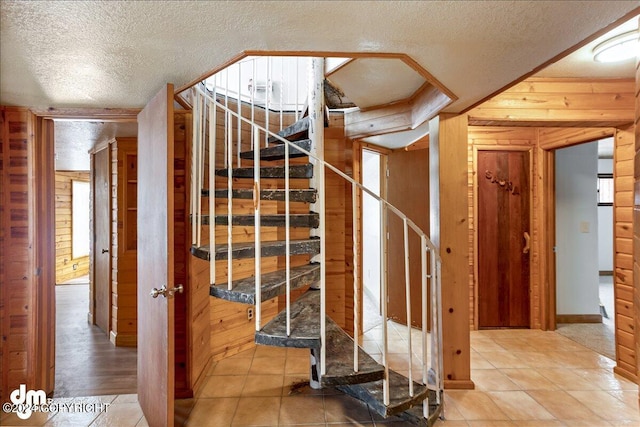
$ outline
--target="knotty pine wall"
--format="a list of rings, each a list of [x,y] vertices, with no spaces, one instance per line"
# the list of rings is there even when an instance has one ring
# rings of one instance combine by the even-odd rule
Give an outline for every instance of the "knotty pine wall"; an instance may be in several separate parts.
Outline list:
[[[632,212],[633,136],[636,131],[631,124],[637,119],[635,100],[637,95],[634,79],[606,79],[590,81],[575,79],[553,79],[531,78],[518,84],[469,112],[470,131],[470,147],[481,142],[483,129],[489,134],[501,131],[507,137],[492,143],[499,145],[531,145],[533,152],[533,182],[534,188],[532,234],[532,327],[545,329],[556,325],[547,310],[549,305],[555,306],[554,295],[547,289],[549,266],[553,261],[553,254],[543,249],[552,247],[553,237],[546,224],[554,222],[547,205],[554,192],[549,169],[553,168],[551,150],[610,136],[615,136],[615,164],[614,175],[616,192],[614,217],[615,225],[614,260],[616,312],[616,372],[636,381],[636,352],[632,345],[637,338],[633,319],[638,317],[631,292],[633,280],[632,257]],[[470,279],[470,299],[473,299],[474,279]],[[475,224],[471,224],[470,243],[474,232]],[[469,195],[474,194],[470,176]],[[473,164],[470,158],[470,175],[474,173]],[[470,277],[474,278],[473,269],[470,265]],[[475,307],[475,300],[469,306]],[[470,320],[475,325],[473,316]]]
[[[634,187],[633,192],[634,196],[633,215],[633,269],[634,273],[633,282],[634,321],[635,341],[634,355],[640,355],[640,254],[640,155],[640,60],[637,56],[636,61],[635,83],[635,115],[634,138],[634,170],[633,181]],[[636,357],[635,372],[640,379],[640,357]]]
[[[77,258],[72,257],[72,180],[89,182],[90,177],[88,172],[57,171],[55,175],[55,188],[56,228],[55,232],[56,246],[56,283],[61,283],[79,277],[89,274],[89,256]],[[75,264],[76,269],[72,268]]]
[[[33,224],[29,217],[34,208],[34,190],[31,185],[33,154],[34,117],[28,110],[14,107],[0,107],[0,169],[2,184],[0,188],[0,283],[0,374],[0,398],[2,402],[8,401],[9,392],[17,388],[20,383],[33,384],[28,367],[30,352],[30,344],[34,339],[34,332],[32,327],[33,317],[35,279],[34,275]]]
[[[111,291],[111,323],[110,340],[117,346],[135,347],[137,343],[137,249],[136,245],[137,235],[136,217],[137,197],[137,138],[118,138],[110,141],[111,177],[111,194],[112,222],[111,227],[112,233],[110,254],[112,254]]]

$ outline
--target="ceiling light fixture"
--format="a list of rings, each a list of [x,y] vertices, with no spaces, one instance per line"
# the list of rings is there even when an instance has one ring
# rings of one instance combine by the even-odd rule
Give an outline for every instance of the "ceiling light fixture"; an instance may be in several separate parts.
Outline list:
[[[594,59],[595,61],[604,63],[621,61],[635,57],[638,53],[638,33],[637,29],[632,31],[626,32],[613,37],[599,44],[593,49]]]

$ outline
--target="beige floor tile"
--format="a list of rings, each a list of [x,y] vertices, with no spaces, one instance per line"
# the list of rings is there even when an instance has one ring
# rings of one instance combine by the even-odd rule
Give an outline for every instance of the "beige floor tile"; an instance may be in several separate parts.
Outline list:
[[[60,412],[47,421],[43,426],[50,427],[85,427],[90,425],[100,414],[98,413],[78,413]],[[5,426],[11,425],[3,422],[0,425]]]
[[[522,390],[520,386],[512,381],[504,374],[499,370],[495,369],[491,370],[477,370],[473,369],[471,373],[471,378],[474,382],[477,390],[488,391]]]
[[[197,400],[189,416],[184,425],[188,427],[214,427],[227,426],[231,425],[240,398],[207,398]]]
[[[246,375],[237,375],[231,376],[213,376],[207,377],[206,381],[199,393],[198,398],[234,397],[240,397],[247,377]]]
[[[136,394],[126,394],[122,395],[118,395],[111,403],[115,404],[120,403],[138,403],[138,395]]]
[[[356,399],[342,394],[336,395],[324,395],[325,415],[327,423],[361,422],[373,422],[372,416],[370,415],[368,407],[363,403]]]
[[[515,427],[518,425],[512,421],[502,420],[472,420],[467,422],[470,427]]]
[[[511,354],[520,360],[526,367],[537,368],[542,368],[565,367],[563,362],[553,357],[546,353],[542,352],[513,352]]]
[[[302,356],[287,356],[285,363],[285,367],[284,372],[286,375],[299,374],[309,374],[310,370],[310,359],[309,355],[304,355]]]
[[[493,352],[505,352],[506,350],[502,347],[490,339],[471,339],[471,348],[476,351],[480,353]]]
[[[145,417],[143,416],[141,420],[137,423],[135,427],[149,427],[149,425]]]
[[[100,414],[91,425],[94,427],[110,427],[114,426],[123,427],[135,427],[143,416],[142,411],[138,403],[123,403],[119,404],[113,404],[109,406],[107,411]]]
[[[599,369],[577,369],[572,371],[595,385],[599,388],[606,391],[613,390],[638,390],[638,385],[619,376],[614,374],[611,370]]]
[[[176,425],[184,425],[189,417],[192,410],[198,399],[192,398],[187,399],[176,399],[174,402],[174,416]]]
[[[509,420],[508,416],[498,407],[487,393],[475,390],[467,391],[461,391],[453,390],[448,392],[449,397],[454,403],[458,410],[467,421],[472,420]]]
[[[566,392],[562,390],[532,390],[527,393],[540,404],[556,418],[562,420],[595,419],[600,418],[584,405]]]
[[[450,419],[442,420],[438,419],[434,424],[434,427],[468,427],[469,425],[466,421],[456,420],[448,420]]]
[[[521,390],[557,390],[558,386],[539,373],[534,369],[503,369],[502,373],[512,381],[519,386]]]
[[[556,418],[541,405],[525,392],[521,391],[513,392],[489,392],[488,394],[501,410],[509,416],[513,420],[552,420]]]
[[[477,369],[475,370],[484,369],[496,369],[486,358],[476,351],[472,349],[471,354],[471,365],[472,369]]]
[[[512,353],[504,351],[496,352],[492,351],[490,352],[481,352],[482,356],[486,359],[493,365],[497,368],[527,368],[531,366],[516,355]]]
[[[555,384],[563,390],[599,390],[598,386],[586,380],[571,369],[555,368],[551,368],[547,369],[543,368],[538,368],[537,371],[539,373]]]
[[[510,352],[530,352],[539,351],[533,346],[532,346],[529,340],[522,338],[494,338],[494,342],[506,350]]]
[[[239,400],[235,416],[230,426],[274,426],[278,425],[279,412],[280,412],[281,397],[243,397]]]
[[[568,427],[610,427],[613,425],[606,420],[592,419],[587,420],[583,419],[579,419],[575,420],[563,420],[563,424]]]
[[[282,396],[283,381],[284,379],[282,375],[249,375],[246,379],[242,393],[242,397],[270,396]]]
[[[251,366],[252,358],[248,357],[236,358],[232,357],[217,362],[214,367],[210,371],[210,375],[240,375],[247,374]]]
[[[325,389],[312,389],[309,384],[309,380],[308,375],[286,375],[284,379],[282,390],[282,396],[294,396],[298,395],[319,396],[325,394]]]
[[[608,391],[608,393],[622,401],[629,407],[632,408],[636,407],[637,408],[639,404],[638,401],[639,394],[637,389],[635,390],[620,390]]]
[[[568,393],[586,406],[603,419],[608,421],[623,420],[631,420],[640,421],[640,414],[637,407],[633,408],[628,407],[625,403],[605,391],[569,391]]]
[[[261,345],[257,345],[254,354],[254,358],[271,357],[275,357],[279,358],[282,357],[286,357],[287,353],[287,348]]]
[[[277,375],[283,375],[285,371],[285,366],[286,356],[282,355],[277,356],[269,357],[254,357],[249,371],[249,375],[264,375],[268,374]]]
[[[299,396],[290,396],[282,398],[279,417],[279,425],[317,424],[325,424],[324,406],[323,397],[319,396],[297,395]]]
[[[519,427],[564,427],[565,425],[564,423],[558,420],[518,420],[513,423]]]
[[[230,358],[253,358],[254,355],[256,351],[257,346],[248,349],[240,352],[234,355],[227,357]]]

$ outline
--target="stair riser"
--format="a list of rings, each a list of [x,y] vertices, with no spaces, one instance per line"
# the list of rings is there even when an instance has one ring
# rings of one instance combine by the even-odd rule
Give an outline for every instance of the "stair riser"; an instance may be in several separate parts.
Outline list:
[[[290,226],[294,228],[318,228],[319,224],[319,215],[314,213],[315,214],[300,214],[290,215]],[[261,227],[284,227],[286,224],[285,219],[286,219],[285,215],[263,215],[261,218]],[[255,226],[255,217],[252,215],[232,215],[232,226]],[[224,215],[218,215],[215,219],[216,225],[228,225],[228,216]],[[201,225],[210,225],[210,215],[203,215],[201,218]]]
[[[307,189],[309,190],[289,190],[289,196],[290,202],[295,202],[316,203],[317,190]],[[285,201],[285,190],[274,189],[272,190],[260,190],[260,199],[268,201]],[[239,190],[232,190],[232,198],[237,199],[253,199],[253,190],[249,189],[241,189]],[[228,199],[228,189],[219,189],[215,191],[215,197],[218,199]],[[209,197],[209,189],[202,189],[202,197]]]
[[[308,116],[299,120],[290,126],[276,133],[280,136],[291,141],[296,140],[303,138],[306,138],[308,132],[310,119]],[[279,139],[271,136],[268,140],[269,143],[283,143]]]
[[[319,253],[320,249],[320,245],[319,240],[301,242],[291,242],[291,255],[315,255]],[[284,256],[286,251],[284,245],[280,246],[263,246],[261,251],[262,257],[280,256]],[[244,259],[255,258],[255,247],[234,249],[232,253],[233,259]],[[204,260],[211,261],[210,253],[208,248],[191,247],[191,252],[193,255]],[[226,250],[223,251],[217,251],[215,255],[215,260],[226,260],[228,254]]]
[[[291,179],[309,179],[313,177],[313,167],[310,163],[306,165],[295,165],[289,167],[289,175]],[[285,175],[284,167],[260,167],[260,178],[265,179],[284,179]],[[254,178],[254,168],[236,168],[232,170],[232,176],[235,178]],[[217,176],[228,177],[229,169],[220,169],[215,171]]]
[[[276,144],[269,147],[260,149],[260,160],[267,161],[282,160],[286,157],[285,154],[286,151],[285,144]],[[289,158],[298,158],[307,156],[307,154],[289,145]],[[310,152],[311,148],[311,141],[307,139],[299,141],[295,141],[294,145]],[[239,157],[249,160],[253,160],[255,155],[253,151],[248,151],[246,152],[241,152]]]

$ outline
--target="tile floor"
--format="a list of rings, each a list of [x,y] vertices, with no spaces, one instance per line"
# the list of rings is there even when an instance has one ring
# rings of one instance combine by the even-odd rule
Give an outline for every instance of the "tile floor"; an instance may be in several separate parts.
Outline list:
[[[564,426],[640,426],[637,385],[612,373],[613,361],[557,333],[532,330],[495,330],[471,332],[472,378],[476,385],[476,390],[447,390],[445,394],[445,421],[437,421],[436,426],[488,427],[493,426],[543,426],[547,427]],[[320,391],[297,385],[307,380],[308,354],[305,350],[258,347],[216,363],[210,369],[197,399],[176,401],[176,412],[182,425],[195,427],[304,425],[311,426],[404,426],[408,424],[395,418],[383,420],[358,401],[331,389]],[[29,423],[17,423],[15,415],[0,418],[0,425],[93,426],[133,427],[146,425],[134,394],[98,398],[112,403],[107,412],[100,414],[59,414],[52,417],[32,417]],[[406,333],[403,326],[391,324],[393,349],[400,350]],[[375,354],[378,340],[375,327],[364,336],[362,344]],[[396,363],[406,360],[398,353]]]

